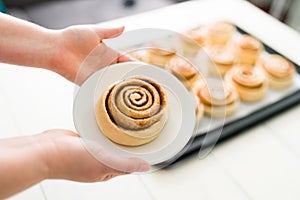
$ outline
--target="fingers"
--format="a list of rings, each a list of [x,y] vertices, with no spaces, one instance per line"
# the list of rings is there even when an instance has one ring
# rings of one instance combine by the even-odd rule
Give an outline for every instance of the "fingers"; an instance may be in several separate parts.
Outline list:
[[[63,135],[67,135],[75,137],[80,137],[79,134],[69,130],[61,129],[49,129],[51,130],[46,130],[41,133],[44,134],[52,134],[52,135],[56,134]]]
[[[145,172],[150,170],[150,166],[149,163],[141,159],[137,158],[130,158],[122,157],[110,152],[102,147],[102,146],[95,142],[86,140],[83,140],[83,143],[87,150],[99,161],[103,164],[110,168],[111,172],[124,172],[128,173],[139,172]]]
[[[101,28],[96,26],[95,28],[94,26],[94,30],[98,35],[101,41],[103,39],[108,39],[116,37],[120,35],[124,30],[124,26],[116,28],[107,29]],[[132,61],[134,60],[129,57],[124,55],[119,54],[116,60],[116,62],[125,62]],[[112,55],[116,55],[117,52],[116,52],[108,47],[107,47],[110,51]],[[105,44],[104,46],[106,47]]]
[[[119,56],[117,60],[118,64],[120,62],[127,62],[134,61],[134,59],[128,56],[119,54]]]
[[[137,158],[128,158],[114,157],[114,160],[110,162],[117,164],[121,167],[122,170],[121,171],[130,173],[137,172],[145,172],[150,170],[150,166],[149,163],[141,159]]]
[[[94,26],[93,29],[97,34],[99,36],[100,40],[105,39],[113,38],[119,36],[124,30],[124,26],[116,28],[111,28],[107,29],[96,26]]]
[[[78,71],[76,77],[74,81],[76,84],[80,85],[91,75],[95,72],[114,63],[125,62],[133,61],[130,57],[123,55],[122,55],[116,51],[106,46],[105,43],[101,43],[96,47],[94,49],[85,60]]]
[[[130,173],[118,171],[111,169],[112,170],[108,170],[106,174],[104,175],[99,176],[99,177],[92,181],[93,182],[100,182],[107,181],[118,176],[126,175]]]

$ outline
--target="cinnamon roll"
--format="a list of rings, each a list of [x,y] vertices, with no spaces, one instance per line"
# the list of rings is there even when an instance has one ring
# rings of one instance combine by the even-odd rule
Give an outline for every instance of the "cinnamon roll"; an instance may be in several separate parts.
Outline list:
[[[193,86],[194,82],[200,79],[200,75],[198,70],[187,60],[182,57],[176,56],[175,56],[167,63],[166,68],[172,72],[187,88],[191,88]]]
[[[232,24],[227,22],[219,21],[221,22],[216,22],[206,26],[205,28],[206,30],[205,36],[207,45],[225,45],[231,40],[233,36],[236,31],[236,27]]]
[[[157,138],[164,127],[168,117],[168,103],[167,96],[163,88],[159,84],[152,80],[144,77],[132,77],[134,78],[129,78],[113,85],[106,89],[100,98],[96,106],[96,117],[98,125],[103,134],[112,141],[119,144],[129,146],[136,146],[148,143]]]
[[[205,34],[206,32],[204,28],[200,27],[200,28],[191,29],[183,33],[182,37],[181,38],[181,43],[183,54],[189,56],[195,56],[204,45],[205,43]]]
[[[227,73],[225,77],[225,81],[226,81],[236,87],[236,88],[241,100],[248,102],[251,102],[260,100],[264,97],[268,87],[268,82],[266,77],[265,74],[262,69],[257,67],[243,66],[235,66]]]
[[[249,35],[244,34],[237,38],[233,43],[233,45],[232,45],[236,54],[238,62],[241,65],[247,65],[254,66],[256,63],[259,57],[259,56],[263,49],[263,47],[262,43],[253,37]]]
[[[220,79],[207,79],[207,84],[202,81],[196,82],[198,83],[194,85],[193,91],[202,103],[204,107],[204,112],[208,115],[216,118],[220,118],[228,116],[234,114],[238,107],[239,103],[239,98],[237,93],[235,89],[232,85],[226,83]]]
[[[196,114],[196,118],[198,122],[200,122],[204,115],[204,106],[200,99],[197,95],[195,95],[196,101],[196,109],[195,107]]]
[[[159,48],[152,48],[147,50],[147,62],[150,64],[156,65],[161,67],[165,67],[168,62],[172,57],[176,55],[176,51],[171,50],[167,50]]]
[[[210,62],[207,63],[208,69],[209,74],[215,76],[224,76],[226,72],[232,68],[236,62],[236,58],[233,52],[229,49],[225,47],[219,46],[213,46],[205,49],[207,53],[209,58],[210,58]]]
[[[146,51],[142,50],[136,50],[138,51],[133,51],[128,53],[128,56],[138,60],[142,62],[148,63],[148,60],[146,55]]]
[[[279,90],[287,88],[292,85],[295,72],[295,66],[290,62],[281,56],[279,55],[272,54],[265,57],[261,60],[260,65],[264,70],[266,72],[269,82],[269,84],[270,88]]]

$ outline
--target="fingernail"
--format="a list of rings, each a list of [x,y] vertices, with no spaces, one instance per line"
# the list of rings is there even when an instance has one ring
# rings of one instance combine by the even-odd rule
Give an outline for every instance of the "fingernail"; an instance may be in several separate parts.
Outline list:
[[[144,163],[140,165],[139,170],[141,172],[145,172],[150,170],[150,165],[146,163]]]
[[[124,31],[125,27],[126,26],[119,26],[121,27],[117,27],[116,29],[120,29],[120,30]]]

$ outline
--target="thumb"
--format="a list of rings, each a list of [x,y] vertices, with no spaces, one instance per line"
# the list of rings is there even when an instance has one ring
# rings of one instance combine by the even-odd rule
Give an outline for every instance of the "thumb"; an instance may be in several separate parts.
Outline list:
[[[93,27],[93,29],[99,37],[101,39],[99,40],[112,38],[119,36],[124,30],[124,26],[116,28],[102,28],[98,26],[94,26],[96,27]]]

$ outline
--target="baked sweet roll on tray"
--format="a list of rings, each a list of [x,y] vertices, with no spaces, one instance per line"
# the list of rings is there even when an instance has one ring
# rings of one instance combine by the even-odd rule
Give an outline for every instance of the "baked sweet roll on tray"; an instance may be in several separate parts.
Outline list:
[[[157,145],[166,138],[168,144],[171,137],[167,133],[177,133],[168,129],[174,124],[178,125],[180,120],[185,119],[192,122],[187,126],[192,128],[191,135],[193,139],[191,147],[198,151],[201,145],[208,146],[215,137],[217,141],[230,136],[245,128],[271,116],[280,109],[288,107],[284,101],[300,91],[300,80],[296,73],[296,66],[284,57],[276,54],[256,38],[244,32],[233,24],[224,21],[201,26],[196,26],[186,30],[182,30],[182,35],[178,34],[177,43],[167,46],[168,42],[161,38],[136,44],[131,47],[123,47],[128,54],[136,59],[149,64],[154,69],[156,65],[161,70],[152,77],[156,80],[165,80],[164,76],[176,81],[176,85],[171,81],[164,82],[165,89],[157,82],[151,79],[151,71],[147,69],[142,74],[146,76],[140,76],[138,71],[127,74],[121,74],[119,79],[110,86],[113,81],[108,83],[105,88],[97,93],[97,103],[92,105],[97,123],[93,120],[98,135],[110,145],[120,148],[137,150]],[[178,101],[177,96],[172,94],[180,94],[185,97]],[[184,117],[180,118],[181,110],[186,111]],[[183,90],[169,90],[174,86]],[[297,102],[300,102],[300,95],[297,95]],[[135,75],[125,79],[130,74]],[[188,146],[185,153],[189,153]],[[209,134],[209,139],[204,138]],[[146,66],[145,63],[137,63]],[[186,133],[186,127],[182,133]],[[167,90],[169,96],[165,95]],[[180,109],[187,105],[184,109]]]
[[[146,57],[147,63],[155,65],[162,67],[165,67],[166,65],[169,61],[171,59],[176,55],[176,51],[174,50],[169,50],[157,47],[153,48],[150,48],[146,50]]]
[[[268,88],[268,81],[266,76],[262,69],[258,68],[259,67],[241,66],[236,66],[229,70],[225,77],[225,81],[228,83],[233,85],[236,89],[242,101],[251,102],[258,101],[264,98]]]
[[[282,90],[288,88],[293,84],[293,80],[296,72],[295,66],[289,61],[283,57],[279,55],[274,54],[270,54],[263,57],[260,61],[258,65],[259,66],[265,71],[268,79],[270,88],[277,90]]]
[[[210,46],[215,45],[223,46],[227,45],[227,43],[231,41],[234,36],[234,35],[236,32],[236,28],[233,24],[223,21],[218,21],[220,22],[215,22],[202,27],[204,28],[206,32],[205,37],[206,39],[205,44]]]
[[[230,45],[232,49],[236,56],[238,64],[243,65],[245,65],[254,66],[259,59],[260,56],[263,50],[263,46],[261,42],[252,36],[251,36],[247,34],[244,34],[237,37],[232,40]]]
[[[222,118],[230,116],[234,114],[238,108],[239,102],[239,97],[234,87],[219,79],[210,78],[205,81],[199,81],[194,85],[193,91],[196,96],[203,105],[205,114],[212,117],[218,118]]]
[[[183,57],[179,56],[174,56],[173,58],[169,60],[169,61],[166,65],[166,69],[170,71],[173,74],[182,82],[185,87],[189,89],[193,87],[194,83],[198,80],[201,79],[200,71],[187,59]]]
[[[183,55],[188,56],[196,56],[201,49],[202,48],[206,45],[205,44],[206,39],[205,38],[206,34],[206,30],[201,27],[202,28],[196,28],[188,30],[185,32],[183,32],[180,38],[181,46],[183,54]]]
[[[209,75],[214,76],[223,77],[226,73],[228,71],[236,64],[236,57],[233,51],[227,47],[219,46],[213,46],[205,48],[209,61],[208,59],[205,64],[207,65]]]
[[[229,22],[221,21],[204,25],[192,27],[181,32],[182,36],[179,41],[181,49],[172,56],[168,61],[165,68],[175,75],[190,92],[197,102],[196,111],[198,117],[199,126],[196,138],[196,143],[200,144],[197,138],[202,138],[205,142],[205,133],[210,133],[213,135],[217,129],[224,126],[224,133],[222,128],[222,136],[227,134],[228,130],[238,130],[242,129],[240,126],[258,122],[263,119],[272,116],[267,113],[274,113],[279,109],[275,105],[272,111],[273,105],[280,104],[291,95],[300,90],[300,79],[296,75],[296,68],[293,63],[284,57],[279,55],[274,51],[255,37]],[[194,79],[192,78],[196,71],[191,67],[189,67],[189,63],[193,63],[194,67],[200,72],[200,78]],[[177,54],[182,51],[182,55]],[[245,122],[249,118],[249,123]],[[213,124],[210,126],[206,124]],[[226,129],[227,126],[231,128]]]
[[[240,33],[238,28],[230,22],[222,21],[218,21],[209,24],[193,27],[178,34],[178,44],[171,44],[167,49],[157,48],[167,43],[161,40],[161,44],[156,43],[157,47],[147,49],[142,53],[138,53],[133,55],[140,60],[147,63],[162,67],[177,77],[180,82],[189,90],[196,99],[200,111],[204,109],[204,115],[211,117],[227,117],[239,111],[234,101],[233,107],[228,106],[228,112],[222,115],[212,112],[208,108],[216,106],[212,102],[208,103],[208,101],[204,94],[209,95],[211,101],[220,103],[213,99],[215,93],[206,93],[210,84],[202,84],[201,92],[199,88],[199,83],[204,83],[208,79],[217,76],[224,85],[224,98],[230,97],[230,94],[234,94],[234,99],[240,99],[242,102],[255,104],[263,100],[268,93],[268,89],[283,90],[292,86],[296,70],[293,64],[283,57],[275,54],[271,55],[267,53],[262,42],[251,35],[244,33]],[[174,50],[174,46],[182,48]]]
[[[132,50],[125,55],[131,58],[131,59],[140,61],[146,63],[150,62],[148,60],[148,58],[146,50],[142,49],[134,49],[136,50]]]

